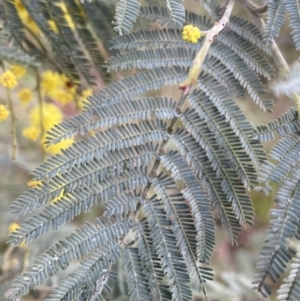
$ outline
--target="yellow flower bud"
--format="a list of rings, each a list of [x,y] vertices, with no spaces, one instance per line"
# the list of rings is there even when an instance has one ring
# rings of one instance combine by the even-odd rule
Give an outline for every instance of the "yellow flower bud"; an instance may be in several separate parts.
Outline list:
[[[25,128],[22,133],[24,137],[28,139],[33,141],[37,140],[40,135],[40,129],[38,127],[34,126],[30,126],[30,127]]]
[[[27,88],[23,88],[25,89],[20,90],[18,94],[17,95],[20,100],[23,104],[27,104],[28,103],[32,100],[33,96],[33,94],[31,90],[32,89]]]
[[[7,69],[0,77],[0,83],[5,87],[9,89],[10,89],[14,88],[17,84],[17,80],[16,77],[12,71],[8,70]]]
[[[9,115],[9,110],[2,104],[0,104],[0,121],[3,121],[7,119]]]
[[[189,25],[184,26],[182,33],[182,39],[188,42],[195,43],[197,43],[198,40],[201,36],[201,32],[199,28],[192,26],[194,25],[189,24]]]

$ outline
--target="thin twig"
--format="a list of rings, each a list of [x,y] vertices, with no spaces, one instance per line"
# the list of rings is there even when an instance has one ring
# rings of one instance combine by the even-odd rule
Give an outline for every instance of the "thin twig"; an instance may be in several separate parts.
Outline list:
[[[41,135],[41,140],[43,140],[45,134],[45,130],[43,121],[44,117],[43,110],[43,101],[41,88],[41,84],[40,75],[38,70],[36,67],[35,71],[36,75],[36,79],[37,87],[36,86],[38,97],[39,108],[39,112],[40,120],[39,118],[40,123]],[[42,147],[42,160],[44,161],[46,157],[44,147]]]
[[[17,145],[16,130],[15,121],[17,120],[16,118],[12,100],[10,90],[9,88],[6,88],[7,96],[6,101],[8,102],[8,106],[10,111],[11,117],[11,126],[12,144],[12,159],[15,160],[16,156]],[[5,67],[2,61],[0,64],[1,64],[3,71],[5,71]]]
[[[17,120],[16,117],[12,100],[11,93],[9,88],[6,88],[7,94],[7,99],[11,116],[11,127],[12,145],[12,159],[15,160],[16,156],[17,149],[17,145],[16,128],[15,121]]]
[[[185,81],[180,85],[180,89],[182,90],[184,94],[188,94],[192,85],[196,82],[200,74],[202,65],[214,40],[223,29],[229,20],[231,14],[234,6],[234,0],[227,0],[224,9],[224,14],[220,20],[215,22],[213,27],[209,30],[206,33],[204,42],[201,48],[197,54],[190,69],[187,77]]]
[[[249,13],[256,23],[257,26],[263,34],[265,26],[264,20],[260,17],[260,11],[259,7],[250,0],[239,0],[239,1],[241,5],[245,10],[249,12]],[[275,57],[275,61],[279,68],[286,72],[290,71],[289,70],[289,67],[278,46],[274,40],[274,38],[271,45],[271,49]]]
[[[264,21],[261,17],[259,13],[259,9],[257,5],[255,4],[250,0],[238,0],[241,4],[249,13],[257,24],[258,27],[263,34],[265,27],[265,25]],[[274,60],[278,67],[279,71],[280,72],[285,74],[289,72],[291,70],[290,69],[286,61],[277,44],[274,39],[272,39],[271,48],[272,52],[274,56]],[[299,119],[300,117],[300,98],[298,94],[294,93],[291,97],[293,101],[295,107],[298,113]]]

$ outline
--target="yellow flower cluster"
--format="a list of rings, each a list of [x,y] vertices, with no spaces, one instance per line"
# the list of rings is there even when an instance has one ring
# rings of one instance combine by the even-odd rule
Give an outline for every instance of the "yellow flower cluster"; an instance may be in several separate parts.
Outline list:
[[[30,126],[23,130],[23,136],[30,140],[35,141],[40,137],[41,133],[41,112],[42,114],[42,124],[45,132],[41,140],[42,145],[44,149],[47,153],[54,154],[58,153],[63,149],[71,146],[74,141],[73,138],[61,141],[60,143],[46,147],[45,142],[46,132],[50,130],[53,126],[63,120],[63,115],[59,108],[55,105],[51,103],[44,103],[41,108],[39,105],[33,108],[29,115],[30,121]]]
[[[32,100],[33,96],[32,90],[28,88],[23,88],[22,91],[21,89],[17,95],[20,100],[23,104],[27,104]]]
[[[6,70],[0,77],[0,83],[5,87],[9,89],[13,89],[17,84],[17,79],[18,79],[24,76],[26,72],[26,70],[24,67],[17,65],[11,65],[9,70]]]
[[[53,126],[53,125],[58,123],[62,121],[63,119],[63,115],[59,108],[55,105],[51,103],[43,103],[42,108],[42,110],[39,105],[33,108],[31,112],[29,117],[31,122],[31,125],[38,127],[40,127],[41,121],[41,110],[42,112],[42,119],[44,130],[46,131],[50,130]]]
[[[26,128],[25,128],[22,133],[24,137],[30,140],[34,141],[38,139],[40,135],[40,131],[41,132],[39,128],[35,126],[30,126]]]
[[[6,120],[8,118],[9,114],[9,110],[2,104],[0,104],[0,122]]]
[[[24,66],[15,65],[11,65],[10,68],[10,69],[17,79],[19,79],[23,77],[26,73],[26,68],[22,67]]]
[[[189,24],[189,25],[184,26],[182,33],[182,37],[185,41],[193,43],[197,43],[198,40],[201,36],[201,32],[199,28],[192,26],[194,25]]]
[[[66,75],[51,71],[47,71],[42,74],[42,79],[41,86],[43,95],[49,96],[52,99],[58,102],[63,105],[65,105],[73,101],[77,88],[77,86],[72,83],[68,78]]]
[[[17,85],[17,81],[16,77],[12,71],[8,70],[6,70],[0,77],[0,82],[5,88],[12,89]]]

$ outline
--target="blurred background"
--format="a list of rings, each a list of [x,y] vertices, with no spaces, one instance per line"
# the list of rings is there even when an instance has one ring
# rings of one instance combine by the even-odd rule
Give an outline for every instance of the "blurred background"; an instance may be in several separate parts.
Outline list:
[[[42,97],[46,99],[42,120],[44,130],[53,126],[56,122],[80,112],[83,100],[92,93],[99,91],[106,81],[99,72],[96,77],[96,85],[92,86],[88,84],[71,84],[67,76],[62,77],[50,61],[38,68],[38,76],[35,69],[26,69],[21,76],[17,76],[17,83],[8,91],[16,118],[15,123],[17,145],[15,159],[12,159],[12,127],[11,116],[0,122],[0,301],[8,300],[7,294],[12,281],[28,264],[55,241],[63,238],[86,220],[91,221],[101,213],[97,207],[87,214],[82,214],[71,223],[63,227],[57,232],[48,233],[36,242],[11,249],[6,243],[7,234],[23,220],[16,220],[10,212],[10,206],[14,200],[28,188],[36,184],[31,181],[30,172],[47,157],[58,152],[59,149],[46,150],[42,145],[44,136],[38,131],[41,120],[38,113],[40,102],[37,89],[37,80],[42,86]],[[251,284],[255,271],[255,266],[264,240],[269,218],[269,211],[273,204],[276,189],[274,185],[274,192],[267,196],[260,193],[250,192],[254,205],[256,216],[254,226],[249,226],[243,230],[238,239],[238,246],[232,246],[228,241],[222,228],[218,226],[217,242],[212,261],[216,281],[207,284],[209,300],[254,301],[264,299],[251,289]],[[275,104],[273,113],[263,113],[252,101],[247,98],[236,100],[253,126],[264,124],[286,112],[291,105],[291,101],[284,97],[277,97],[271,93],[272,89],[278,78],[265,84],[270,93],[264,97],[273,99]],[[298,53],[295,51],[287,21],[279,37],[276,41],[287,62],[291,65],[298,57]],[[51,290],[51,286],[56,285],[61,278],[77,267],[79,263],[74,263],[65,271],[61,271],[44,286],[30,292],[23,300],[36,301],[43,300]],[[127,300],[124,277],[122,273],[122,262],[116,268],[120,273],[118,281],[110,284],[116,290],[112,297],[107,294],[107,300]],[[200,7],[192,0],[185,0],[186,9],[195,12],[202,12]],[[4,104],[8,96],[7,88],[0,84],[0,104]],[[18,7],[21,20],[25,19],[30,17],[21,6],[20,1],[14,1]],[[239,16],[251,20],[238,5],[233,13]],[[0,76],[7,70],[13,70],[13,65],[3,63],[0,69]],[[46,89],[52,86],[58,91],[54,96]],[[267,154],[270,150],[272,142],[264,145]],[[166,88],[167,92],[174,95],[174,90]],[[203,300],[201,296],[195,296],[196,300]],[[34,25],[31,29],[29,21],[28,28],[34,31]],[[274,294],[268,299],[275,300]],[[67,20],[67,9],[64,14]],[[276,288],[271,285],[274,293]],[[66,148],[69,144],[60,146]]]

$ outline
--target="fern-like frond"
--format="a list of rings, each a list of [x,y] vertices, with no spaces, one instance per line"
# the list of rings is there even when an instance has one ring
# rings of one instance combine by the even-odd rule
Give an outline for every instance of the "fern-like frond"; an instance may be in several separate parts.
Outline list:
[[[49,194],[51,194],[51,187],[54,192],[53,196],[59,196],[62,192],[66,195],[62,200],[59,207],[61,207],[59,212],[56,211],[55,206],[50,206],[49,210],[46,208],[46,218],[43,214],[39,217],[43,231],[47,231],[49,225],[51,221],[50,217],[60,225],[60,224],[72,219],[80,212],[83,204],[86,212],[94,205],[99,205],[100,200],[104,201],[116,195],[125,191],[129,188],[135,189],[139,187],[139,185],[143,186],[147,183],[148,178],[143,171],[138,171],[138,169],[132,169],[114,180],[111,178],[106,180],[101,183],[99,178],[94,181],[94,185],[87,189],[83,184],[73,191],[69,192],[64,186],[64,184],[56,186],[52,185],[48,192],[46,185],[37,188],[39,194],[36,198],[32,198],[31,190],[30,190],[18,199],[12,206],[17,213],[32,212],[35,208],[43,206],[49,201],[50,201]],[[21,233],[25,234],[28,231],[24,230],[20,230],[20,236],[24,238]],[[145,161],[145,163],[149,163],[150,155]],[[58,226],[53,223],[54,230]],[[28,230],[30,230],[32,226],[28,226]],[[26,239],[30,240],[31,235]],[[23,207],[19,206],[23,203]],[[37,222],[36,226],[40,226]],[[33,240],[35,237],[33,234]]]
[[[138,251],[143,269],[143,274],[147,277],[148,281],[148,286],[153,300],[162,301],[168,301],[172,299],[172,296],[169,290],[167,285],[163,284],[164,273],[157,259],[157,255],[153,246],[153,241],[148,224],[145,218],[135,227],[139,237],[137,244]]]
[[[263,110],[268,111],[273,104],[271,100],[261,100],[260,95],[266,93],[264,87],[255,73],[250,70],[247,66],[257,66],[258,69],[262,65],[261,73],[269,77],[273,76],[274,71],[266,60],[258,62],[258,57],[262,59],[255,47],[242,38],[236,35],[233,43],[232,38],[233,32],[224,36],[223,43],[219,41],[212,46],[207,58],[202,67],[205,72],[210,74],[233,94],[239,96],[243,95],[242,87],[247,90],[251,97]],[[183,41],[179,31],[171,30],[163,30],[159,31],[144,31],[131,34],[133,35],[120,37],[114,40],[112,48],[123,49],[125,44],[128,49],[134,49],[146,46],[147,50],[134,50],[123,53],[115,57],[110,58],[107,63],[109,68],[115,70],[135,68],[156,68],[175,66],[189,67],[192,63],[192,59],[199,47],[198,45],[190,44]],[[204,18],[197,21],[205,26],[207,21]],[[245,43],[243,50],[237,50]],[[241,87],[238,86],[236,80],[238,80]],[[227,39],[228,35],[232,40]],[[255,67],[252,71],[257,71]],[[156,59],[160,56],[160,60]]]
[[[172,230],[176,238],[180,253],[184,259],[191,279],[199,290],[202,290],[205,280],[212,279],[212,274],[210,269],[202,266],[198,263],[197,244],[197,233],[196,228],[187,221],[185,217],[190,215],[190,210],[182,194],[180,193],[175,194],[172,192],[176,191],[176,186],[174,181],[168,176],[164,176],[160,175],[158,178],[154,179],[153,184],[154,191],[157,193],[157,197],[160,198],[167,216],[172,222]]]
[[[197,259],[203,263],[209,263],[213,248],[215,244],[215,228],[213,215],[211,211],[211,205],[208,198],[206,187],[203,187],[196,178],[194,174],[180,154],[171,153],[161,157],[161,163],[166,169],[171,171],[171,176],[176,180],[180,181],[185,184],[186,187],[181,191],[185,199],[189,201],[194,219],[195,225],[197,232]]]
[[[263,39],[262,35],[258,28],[253,24],[249,23],[247,20],[240,18],[236,16],[231,16],[230,19],[229,23],[227,25],[229,29],[245,39],[246,40],[255,45],[268,55],[272,55],[272,53],[269,47],[265,45],[265,44],[262,39]]]
[[[250,199],[246,193],[245,188],[241,186],[237,179],[237,174],[233,169],[228,167],[228,160],[224,158],[224,154],[215,141],[213,133],[210,132],[205,122],[201,120],[196,112],[192,110],[188,110],[182,115],[181,119],[185,127],[199,144],[202,148],[206,150],[206,155],[211,163],[214,170],[217,176],[222,178],[222,189],[224,193],[226,193],[228,199],[232,206],[234,212],[241,225],[245,225],[247,223],[252,223],[253,215],[253,208]]]
[[[254,139],[258,139],[262,142],[270,141],[276,139],[273,132],[277,132],[281,137],[291,134],[299,132],[300,128],[300,121],[298,117],[298,113],[295,108],[291,107],[287,112],[280,116],[276,119],[271,121],[266,125],[261,125],[254,129],[250,135],[250,137],[253,137]]]
[[[78,116],[72,116],[69,120],[54,126],[52,130],[48,133],[47,138],[52,143],[56,143],[64,139],[69,138],[79,133],[83,135],[92,130],[101,129],[118,125],[134,123],[144,120],[151,120],[154,115],[158,119],[170,119],[178,115],[175,110],[176,102],[165,97],[149,97],[135,100],[126,100],[119,103],[114,103],[104,106],[92,108],[95,117],[93,119],[88,113],[84,113]]]
[[[100,1],[95,1],[89,4],[86,0],[82,3],[82,7],[86,15],[86,19],[87,19],[91,27],[96,34],[99,39],[101,39],[101,42],[106,51],[109,53],[109,41],[116,35],[111,25],[111,20],[113,20],[114,14],[114,4],[111,0],[109,1],[103,1],[103,3]],[[110,54],[116,54],[113,50]]]
[[[161,67],[168,67],[174,65],[185,67],[190,67],[192,64],[192,59],[196,53],[196,49],[184,47],[186,48],[163,48],[140,50],[135,50],[110,58],[107,62],[108,71],[113,70],[117,71],[119,70],[136,68],[141,69],[145,68],[150,69]],[[202,70],[210,74],[225,87],[236,96],[243,96],[243,90],[240,85],[238,80],[234,78],[234,75],[221,63],[216,58],[211,57],[202,64]]]
[[[48,300],[59,301],[71,301],[83,295],[88,300],[97,300],[95,299],[91,299],[95,292],[99,295],[107,284],[110,274],[111,267],[122,255],[123,251],[118,243],[107,247],[102,247],[93,252],[89,257],[81,262],[81,266],[77,271],[67,276],[64,280],[60,282],[58,287],[56,287],[50,295]]]
[[[128,50],[138,48],[144,46],[159,48],[165,47],[172,48],[173,46],[184,47],[191,47],[194,49],[199,49],[199,44],[189,44],[182,39],[182,35],[179,30],[171,29],[162,29],[164,30],[153,31],[155,30],[140,31],[134,32],[131,34],[118,37],[112,40],[111,45],[111,49],[119,49]],[[197,24],[202,30],[206,30],[210,28],[212,24],[210,20],[202,16],[196,15],[198,24]]]
[[[274,284],[280,277],[283,274],[288,262],[290,261],[293,255],[293,251],[289,248],[286,240],[295,237],[297,230],[298,217],[297,213],[300,209],[300,185],[299,180],[291,178],[287,178],[279,190],[277,196],[278,203],[276,208],[271,211],[272,218],[267,234],[264,247],[263,247],[256,269],[257,272],[254,278],[254,287],[265,296],[272,294],[267,283],[269,278]]]
[[[300,50],[300,4],[298,0],[284,0],[285,9],[289,17],[289,22],[290,26],[292,29],[291,33],[296,47],[296,50]]]
[[[184,8],[182,4],[183,0],[164,0],[166,6],[171,18],[174,22],[179,24],[181,25],[185,20],[185,13]]]
[[[93,63],[93,67],[97,68],[98,72],[105,77],[107,77],[107,73],[105,76],[105,71],[102,66],[104,63],[105,59],[98,46],[98,42],[95,37],[89,29],[88,19],[85,15],[81,5],[75,0],[65,0],[68,10],[73,19],[76,26],[76,29],[85,49],[87,50],[90,56]],[[100,35],[99,38],[103,39],[104,37]]]
[[[267,20],[263,37],[267,44],[271,43],[273,38],[273,37],[277,37],[282,26],[284,22],[284,18],[285,10],[284,0],[273,0],[268,3],[267,16]]]
[[[298,300],[299,296],[300,286],[300,262],[299,253],[297,253],[296,257],[293,258],[291,266],[291,271],[290,271],[288,276],[283,280],[283,284],[280,287],[278,291],[278,300],[289,300],[293,301]]]
[[[63,174],[67,171],[71,170],[75,165],[79,167],[83,165],[91,163],[96,158],[99,160],[108,156],[109,151],[119,150],[133,146],[143,145],[146,143],[163,141],[168,139],[169,135],[167,131],[167,124],[159,120],[157,121],[143,121],[136,124],[122,125],[114,129],[110,129],[101,132],[92,137],[90,137],[85,141],[76,142],[72,147],[62,151],[62,153],[50,158],[39,166],[33,173],[34,179],[49,179],[59,173]]]
[[[60,183],[52,195],[56,195],[58,191],[65,193],[56,203],[48,205],[39,215],[35,215],[24,223],[14,234],[18,238],[16,242],[18,244],[24,241],[28,242],[36,239],[52,228],[52,230],[56,230],[62,225],[74,219],[74,217],[79,215],[82,211],[87,212],[94,206],[104,205],[106,201],[128,190],[141,188],[146,186],[149,181],[147,175],[142,172],[137,171],[137,169],[133,169],[120,175],[117,174],[123,171],[114,171],[117,175],[100,183],[101,180],[98,174],[94,175],[90,175],[86,178],[87,183],[78,184],[78,188],[73,188],[70,192],[66,183]],[[45,200],[49,200],[49,194],[51,194],[51,190],[46,190],[46,187],[40,187],[42,196],[41,198],[32,200],[32,202],[39,202],[38,205],[34,204],[30,207],[40,207],[45,204]],[[151,155],[146,159],[142,159],[139,163],[146,167],[152,159]],[[93,186],[90,186],[90,179],[94,180]],[[43,190],[46,191],[47,195],[43,195]],[[135,162],[139,161],[137,157]],[[71,173],[75,173],[74,169]]]
[[[269,80],[274,76],[274,69],[265,57],[261,55],[261,54],[254,45],[238,36],[238,35],[229,30],[230,29],[225,28],[220,34],[218,40],[224,44],[232,49],[239,57],[243,59],[250,69],[261,75],[265,77]]]
[[[150,231],[151,238],[153,239],[153,246],[159,259],[161,260],[161,266],[167,278],[168,284],[171,289],[172,295],[172,300],[190,301],[192,297],[192,293],[189,284],[189,275],[184,261],[180,254],[179,250],[176,245],[176,241],[171,229],[171,220],[168,220],[163,209],[159,209],[160,206],[158,201],[154,197],[146,202],[144,208],[144,212],[148,222]]]
[[[199,143],[196,142],[195,139],[184,131],[180,131],[171,137],[175,142],[182,156],[184,156],[188,164],[201,181],[203,186],[207,186],[208,195],[213,207],[219,216],[222,224],[227,233],[230,240],[235,243],[241,228],[231,207],[231,205],[225,193],[222,189],[222,180],[215,172],[211,165],[204,149],[199,148]],[[158,191],[155,192],[159,195]]]
[[[199,90],[203,91],[206,95],[219,111],[221,115],[223,115],[233,131],[239,138],[246,152],[249,156],[252,162],[255,167],[259,167],[260,163],[265,159],[265,154],[261,145],[255,140],[248,138],[249,134],[252,132],[252,128],[250,124],[243,118],[244,114],[242,112],[239,108],[230,97],[230,96],[226,90],[222,89],[220,85],[213,79],[207,75],[201,76],[203,74],[200,74],[200,79],[197,82],[197,86]]]
[[[124,253],[124,257],[125,261],[124,266],[125,271],[129,277],[127,277],[127,284],[129,296],[129,301],[151,301],[153,300],[150,295],[150,292],[148,288],[148,283],[147,279],[143,273],[142,265],[138,251],[138,248],[134,248],[128,247]]]
[[[291,33],[296,47],[296,51],[300,49],[300,36],[299,32],[300,28],[300,5],[298,0],[273,0],[268,2],[267,13],[267,20],[263,37],[267,45],[271,42],[273,38],[278,37],[280,30],[284,24],[285,12],[287,12],[289,19],[289,24],[292,30]]]
[[[283,137],[273,148],[270,154],[270,159],[272,159],[274,163],[267,161],[261,165],[258,181],[264,185],[260,189],[265,192],[271,191],[270,190],[269,182],[271,181],[277,183],[279,183],[285,179],[293,168],[299,164],[300,142],[299,135],[294,134]]]
[[[186,76],[187,72],[186,68],[181,68],[174,66],[176,67],[163,68],[159,68],[147,70],[139,72],[132,76],[129,76],[117,82],[115,82],[105,88],[98,94],[89,97],[89,102],[85,108],[90,114],[99,107],[105,105],[117,103],[123,100],[131,99],[148,91],[153,90],[159,90],[162,86],[174,85],[178,84],[184,80]]]
[[[118,196],[114,197],[106,202],[104,206],[106,210],[104,211],[103,216],[109,219],[112,215],[116,216],[120,216],[124,213],[126,214],[131,211],[135,211],[136,209],[136,202],[137,202],[142,205],[145,203],[141,197],[142,192],[140,191],[136,191],[136,190],[133,192],[127,192],[123,193]]]
[[[171,18],[170,20],[170,15],[168,10],[167,7],[155,6],[143,6],[140,8],[140,12],[138,17],[138,21],[141,20],[149,20],[153,22],[155,22],[170,29],[171,28],[177,29],[182,27],[182,24],[175,23]]]
[[[42,64],[41,63],[37,58],[29,54],[14,41],[9,42],[9,40],[12,40],[10,36],[12,36],[7,32],[2,32],[1,30],[0,35],[0,59],[4,61],[6,61],[11,64],[15,64],[22,65],[28,67],[38,67]]]
[[[22,2],[28,11],[30,15],[36,23],[43,34],[50,43],[51,47],[60,66],[64,72],[71,79],[75,81],[79,81],[79,75],[74,63],[72,60],[72,52],[61,35],[54,33],[49,24],[48,21],[53,19],[47,2],[41,1],[22,0]]]
[[[23,25],[18,15],[17,10],[15,4],[13,0],[3,0],[3,6],[5,17],[6,26],[10,29],[10,33],[13,35],[20,45],[25,39],[25,33]]]
[[[12,297],[17,298],[27,293],[29,289],[45,282],[59,267],[63,269],[67,268],[70,262],[74,260],[79,260],[102,246],[111,246],[116,244],[118,239],[127,234],[131,227],[131,223],[127,221],[123,221],[113,224],[107,221],[105,225],[98,219],[96,219],[95,227],[88,223],[87,223],[72,234],[52,247],[49,248],[45,253],[38,257],[27,271],[16,279],[13,285],[12,292]],[[19,236],[12,233],[10,237],[11,242],[16,242]]]
[[[117,4],[116,11],[115,22],[114,20],[115,30],[120,34],[118,35],[123,35],[123,33],[127,34],[131,31],[139,13],[140,5],[140,3],[136,0],[119,0]]]
[[[95,80],[93,75],[91,73],[91,66],[90,62],[85,55],[83,51],[83,46],[80,44],[78,39],[76,38],[72,29],[68,23],[65,18],[65,14],[61,6],[61,1],[57,0],[52,0],[54,1],[48,2],[48,6],[52,16],[54,17],[60,34],[62,36],[63,40],[67,41],[66,47],[67,46],[72,55],[71,57],[75,64],[79,72],[85,79],[89,85],[93,85]]]
[[[214,136],[219,146],[224,153],[225,157],[228,161],[228,166],[237,171],[239,179],[244,185],[246,189],[250,189],[250,187],[254,187],[257,183],[256,179],[257,175],[255,170],[251,164],[249,164],[249,158],[244,150],[243,139],[239,138],[235,133],[230,131],[230,125],[224,116],[220,115],[220,113],[209,97],[199,90],[195,90],[189,98],[190,105],[198,114],[200,119],[205,120],[210,131]],[[228,107],[234,105],[229,100]],[[236,115],[238,112],[236,109],[235,111]],[[242,115],[241,111],[238,115]],[[248,131],[244,134],[248,135]]]

